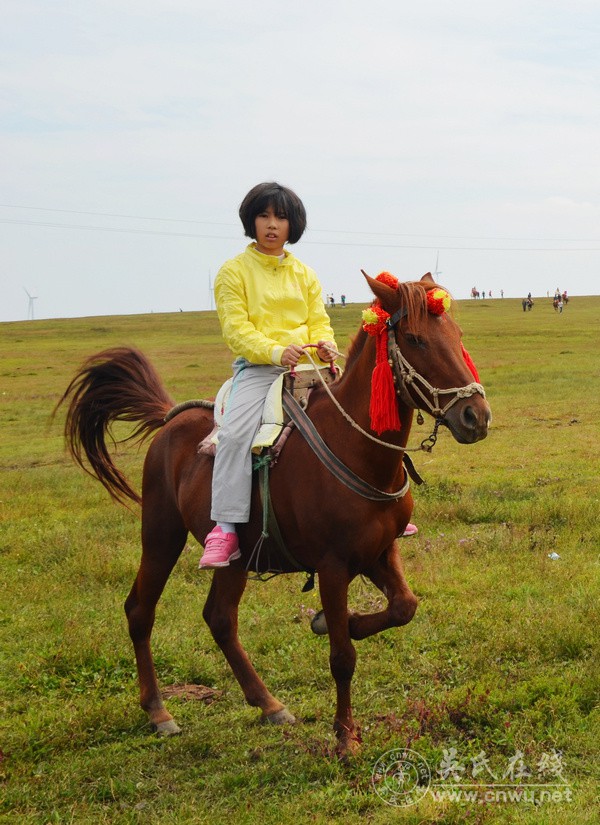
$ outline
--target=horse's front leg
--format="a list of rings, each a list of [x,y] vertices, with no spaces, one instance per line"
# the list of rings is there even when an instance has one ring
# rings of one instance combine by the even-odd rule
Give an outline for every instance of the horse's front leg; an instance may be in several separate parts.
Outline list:
[[[329,633],[330,649],[330,669],[336,685],[337,702],[334,723],[334,729],[338,740],[337,753],[341,760],[353,755],[358,751],[360,742],[356,732],[351,705],[351,681],[355,670],[356,654],[349,632],[347,599],[350,577],[346,568],[340,564],[324,564],[318,571],[320,596]]]
[[[294,723],[295,719],[282,703],[274,698],[256,672],[238,637],[238,606],[247,584],[247,574],[242,566],[235,563],[228,567],[216,569],[203,612],[203,617],[209,627],[213,637],[225,656],[235,676],[241,687],[247,702],[252,706],[259,707],[262,711],[264,721],[275,724]]]
[[[390,628],[404,625],[411,621],[416,611],[418,602],[405,579],[398,547],[396,540],[364,574],[381,590],[388,600],[387,606],[384,610],[370,614],[351,614],[349,618],[349,630],[351,638],[357,640],[365,638]]]
[[[350,637],[355,640],[360,640],[389,628],[407,624],[413,618],[418,603],[404,576],[399,551],[395,541],[378,559],[372,566],[363,572],[383,593],[387,597],[388,603],[386,609],[370,614],[351,613],[348,618]],[[318,635],[326,635],[329,631],[324,611],[320,611],[311,621],[311,629]]]

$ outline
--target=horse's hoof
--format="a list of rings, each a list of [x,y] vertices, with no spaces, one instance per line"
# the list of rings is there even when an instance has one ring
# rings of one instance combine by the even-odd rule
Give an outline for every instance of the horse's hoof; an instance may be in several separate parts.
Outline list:
[[[361,747],[360,741],[356,738],[351,738],[343,742],[339,742],[336,748],[336,755],[340,763],[344,764],[348,764],[359,754]]]
[[[336,755],[339,763],[343,765],[350,765],[353,761],[357,755],[357,751],[352,750],[340,749],[336,749]]]
[[[296,721],[295,717],[285,708],[284,709],[263,717],[263,721],[268,724],[279,725],[290,724],[294,724]]]
[[[155,731],[158,736],[167,737],[173,736],[181,734],[181,729],[173,719],[158,723],[154,725]]]
[[[311,629],[314,634],[319,635],[328,635],[328,630],[324,612],[325,611],[321,610],[312,618],[311,623]]]

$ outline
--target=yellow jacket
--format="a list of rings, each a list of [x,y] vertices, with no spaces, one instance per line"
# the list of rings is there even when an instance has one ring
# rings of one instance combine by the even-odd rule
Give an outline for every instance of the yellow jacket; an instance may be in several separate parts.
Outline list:
[[[320,340],[334,341],[334,334],[323,302],[321,285],[314,271],[286,250],[284,260],[258,252],[251,242],[244,252],[224,264],[218,272],[214,286],[217,311],[225,342],[236,356],[242,356],[252,363],[280,365],[284,349],[291,344],[315,344]]]

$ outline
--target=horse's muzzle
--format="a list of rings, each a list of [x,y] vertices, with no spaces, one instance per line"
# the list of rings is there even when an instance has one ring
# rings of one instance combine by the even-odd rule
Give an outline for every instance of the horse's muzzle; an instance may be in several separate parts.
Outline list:
[[[486,400],[480,396],[472,396],[459,402],[449,409],[441,422],[448,427],[456,441],[463,444],[474,443],[486,438],[492,419],[491,409]]]

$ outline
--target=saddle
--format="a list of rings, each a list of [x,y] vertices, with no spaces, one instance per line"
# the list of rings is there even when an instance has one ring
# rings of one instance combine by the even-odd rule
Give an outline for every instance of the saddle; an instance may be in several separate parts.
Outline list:
[[[307,406],[310,393],[314,387],[321,385],[321,377],[329,385],[340,379],[341,371],[337,366],[333,370],[329,367],[314,368],[311,364],[299,364],[294,371],[282,373],[272,384],[266,398],[261,422],[251,448],[253,454],[258,455],[269,449],[273,460],[278,457],[293,425],[287,413],[283,408],[282,399],[284,389],[288,390],[303,408]],[[198,453],[214,456],[218,439],[219,429],[222,423],[230,394],[233,379],[229,378],[220,388],[215,399],[214,414],[215,425],[212,431],[198,446]]]

